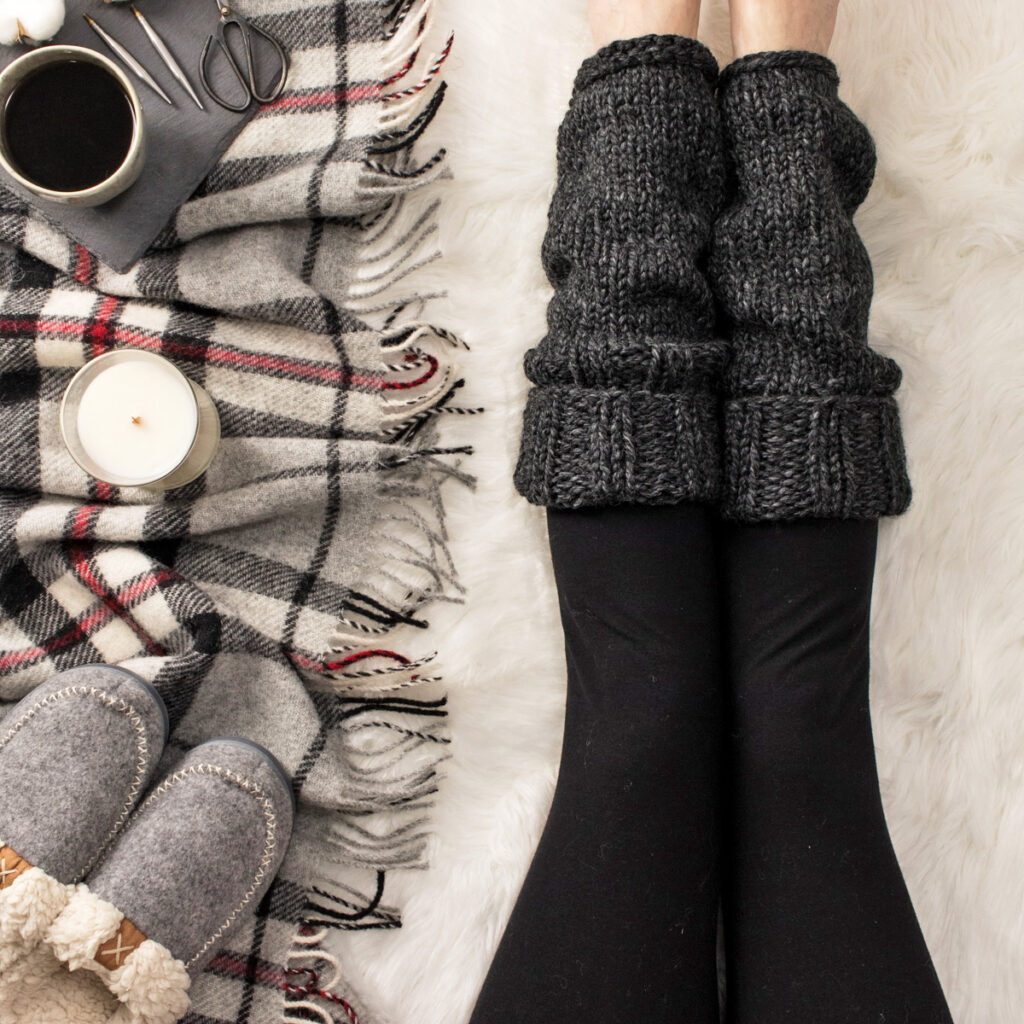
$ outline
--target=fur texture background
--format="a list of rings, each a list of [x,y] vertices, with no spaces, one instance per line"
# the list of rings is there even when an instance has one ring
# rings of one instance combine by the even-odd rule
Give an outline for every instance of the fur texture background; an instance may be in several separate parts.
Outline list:
[[[900,394],[916,498],[906,517],[883,525],[875,598],[873,708],[884,799],[895,844],[958,1024],[1018,1024],[1024,1020],[1024,292],[1024,22],[1017,0],[844,0],[833,49],[846,99],[874,132],[880,155],[877,181],[858,219],[877,272],[872,344],[899,360],[906,376]],[[397,933],[352,935],[346,972],[398,1024],[462,1024],[468,1015],[539,835],[555,780],[564,696],[564,661],[541,512],[516,497],[510,482],[526,385],[520,358],[542,335],[547,291],[538,256],[554,174],[555,136],[579,61],[589,51],[584,0],[439,0],[436,31],[456,29],[456,48],[447,68],[450,92],[430,138],[450,147],[456,179],[446,187],[441,223],[446,260],[422,275],[450,292],[434,319],[460,331],[475,350],[464,360],[469,382],[458,404],[487,406],[486,416],[449,420],[445,439],[475,444],[476,493],[450,492],[453,549],[471,594],[466,608],[433,616],[451,698],[453,740],[430,870],[395,878],[388,896],[405,902],[405,926]],[[706,0],[701,33],[723,63],[730,58],[725,0]]]

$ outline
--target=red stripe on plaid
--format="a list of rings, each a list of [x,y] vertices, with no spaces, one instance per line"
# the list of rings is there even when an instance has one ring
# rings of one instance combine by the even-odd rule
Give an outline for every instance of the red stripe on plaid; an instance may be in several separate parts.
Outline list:
[[[115,327],[106,333],[116,342],[195,361],[221,364],[259,372],[269,370],[328,383],[344,383],[376,390],[406,390],[425,384],[436,374],[440,364],[435,357],[424,354],[428,367],[423,375],[411,381],[390,381],[381,376],[356,373],[329,366],[297,361],[275,356],[252,354],[211,344],[192,343],[164,338],[124,327]],[[81,337],[87,329],[85,324],[69,320],[31,320],[1,319],[0,332],[11,334],[42,333]]]
[[[91,348],[91,353],[93,358],[104,353],[108,347],[108,340],[110,332],[110,323],[120,301],[114,296],[105,296],[102,301],[89,327],[87,332]]]
[[[287,652],[290,660],[300,667],[320,672],[335,671],[357,662],[370,658],[377,657],[392,659],[404,665],[410,663],[409,659],[395,652],[384,650],[377,650],[354,653],[338,661],[326,661],[315,658],[297,651],[292,650]]]
[[[72,323],[68,321],[47,320],[41,319],[6,319],[0,320],[0,330],[9,333],[19,334],[30,333],[46,333],[69,334],[81,337],[86,328],[84,323]]]
[[[40,660],[88,637],[95,630],[114,616],[113,610],[102,602],[98,607],[72,624],[67,630],[53,638],[44,645],[0,654],[0,672],[23,666],[27,663]],[[144,575],[118,592],[118,602],[123,605],[135,604],[162,584],[179,579],[177,573],[167,570]]]
[[[91,566],[91,555],[92,545],[78,544],[69,546],[71,561],[76,574],[83,584],[94,593],[107,608],[129,627],[149,653],[156,656],[163,656],[167,653],[164,648],[153,640],[134,619],[128,611],[118,600],[116,595],[106,587],[93,572]]]
[[[123,606],[134,604],[154,590],[162,583],[178,579],[175,573],[166,571],[145,575],[132,584],[119,591],[117,595],[117,602]],[[90,614],[78,620],[78,624],[87,635],[101,623],[113,617],[114,612],[107,604],[102,604]]]
[[[87,638],[84,629],[76,622],[68,630],[49,641],[45,646],[28,648],[12,652],[8,652],[0,656],[0,671],[6,671],[23,665],[29,662],[40,660],[78,641]]]
[[[209,969],[218,970],[251,980],[279,987],[283,987],[286,983],[286,978],[283,971],[271,969],[221,954],[216,956],[210,961]]]
[[[126,610],[148,596],[165,583],[181,582],[181,576],[173,570],[163,569],[142,575],[111,594],[113,601],[109,603],[103,601],[95,608],[75,621],[69,628],[43,645],[0,654],[0,673],[40,660],[82,640],[87,640],[90,634],[118,614],[118,607]],[[396,652],[383,649],[355,652],[339,660],[328,662],[305,653],[293,650],[287,652],[289,659],[298,666],[323,673],[338,670],[369,658],[389,659],[405,665],[410,663],[410,659]],[[74,537],[85,537],[93,515],[99,511],[99,506],[82,506],[75,514],[72,528]]]
[[[162,657],[167,652],[150,637],[134,619],[119,595],[107,588],[93,571],[91,562],[93,547],[92,543],[78,543],[69,545],[69,553],[73,569],[81,582],[98,597],[103,604],[129,627],[150,654]],[[76,511],[72,524],[71,537],[77,540],[85,539],[102,509],[101,505],[84,505]]]
[[[101,507],[96,505],[82,505],[75,513],[72,523],[72,530],[71,535],[73,539],[82,539],[87,536],[89,527],[101,510]]]
[[[329,108],[341,103],[347,103],[378,99],[383,93],[384,87],[383,83],[366,83],[339,90],[324,90],[312,93],[287,95],[261,107],[258,115],[269,114],[284,111],[314,108]]]
[[[369,658],[378,657],[386,658],[396,661],[401,664],[406,665],[410,663],[410,659],[398,653],[388,650],[378,649],[374,650],[356,652],[337,662],[330,663],[330,668],[339,668],[347,666]]]
[[[316,973],[308,969],[293,969],[281,970],[250,963],[248,959],[241,959],[223,954],[219,954],[209,963],[209,969],[223,972],[245,980],[258,982],[268,986],[280,988],[289,993],[306,996],[317,996],[329,1001],[342,1008],[351,1024],[359,1024],[359,1019],[353,1007],[340,996],[318,987],[319,983]],[[294,985],[288,978],[303,974],[311,979],[307,986]]]
[[[92,276],[93,258],[91,254],[86,248],[79,244],[76,244],[76,263],[74,271],[74,277],[80,284],[89,285]]]
[[[383,378],[362,376],[349,373],[336,367],[305,364],[281,357],[244,352],[213,345],[202,345],[162,338],[126,328],[117,328],[114,332],[115,340],[139,347],[161,351],[165,354],[259,371],[275,371],[332,383],[347,382],[363,386],[379,388],[383,386]]]
[[[324,672],[328,669],[326,663],[322,661],[296,651],[286,651],[287,655],[290,661],[298,667],[320,672]]]

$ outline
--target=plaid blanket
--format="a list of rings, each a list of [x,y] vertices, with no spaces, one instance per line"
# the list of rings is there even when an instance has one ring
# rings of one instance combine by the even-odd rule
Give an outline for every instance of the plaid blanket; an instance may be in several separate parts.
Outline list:
[[[101,661],[125,665],[154,683],[168,705],[173,726],[167,761],[214,735],[244,735],[270,748],[294,777],[300,811],[286,863],[265,901],[194,986],[190,1024],[278,1024],[281,1020],[371,1021],[339,971],[339,937],[344,928],[397,927],[398,913],[384,902],[386,871],[423,864],[425,815],[444,754],[444,700],[429,650],[409,639],[424,632],[423,605],[461,595],[445,543],[441,486],[460,473],[457,452],[436,447],[435,429],[456,388],[452,337],[420,321],[425,297],[404,293],[409,273],[436,256],[434,211],[405,198],[445,173],[444,153],[412,154],[444,95],[438,73],[451,41],[434,60],[421,50],[431,0],[248,0],[243,11],[284,42],[293,62],[286,92],[252,120],[208,178],[131,273],[115,274],[7,192],[0,193],[0,584],[0,715],[35,684],[70,666]],[[92,356],[126,345],[161,352],[207,390],[219,408],[224,438],[210,471],[194,483],[166,494],[110,487],[86,476],[65,451],[58,429],[58,403],[74,371]]]

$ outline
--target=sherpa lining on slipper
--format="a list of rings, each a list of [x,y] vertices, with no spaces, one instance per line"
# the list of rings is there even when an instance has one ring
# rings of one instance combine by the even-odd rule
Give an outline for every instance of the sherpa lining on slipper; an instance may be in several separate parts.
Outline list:
[[[4,872],[19,872],[12,882],[0,889],[0,973],[9,981],[19,962],[39,945],[51,925],[66,905],[74,889],[57,881],[39,868],[25,865],[9,848],[0,843],[0,863]]]
[[[119,1004],[96,975],[85,971],[69,972],[65,965],[58,961],[46,945],[42,943],[17,963],[17,978],[12,978],[6,973],[0,975],[0,1024],[109,1024]]]
[[[114,906],[98,897],[83,884],[78,886],[62,911],[47,931],[45,941],[54,956],[72,972],[83,970],[95,973],[120,1004],[109,1019],[109,1024],[175,1024],[188,1010],[190,1002],[187,992],[191,982],[184,965],[159,943],[146,938],[137,945],[124,945],[121,928],[124,917]],[[118,966],[112,969],[105,966],[95,957],[112,954]]]

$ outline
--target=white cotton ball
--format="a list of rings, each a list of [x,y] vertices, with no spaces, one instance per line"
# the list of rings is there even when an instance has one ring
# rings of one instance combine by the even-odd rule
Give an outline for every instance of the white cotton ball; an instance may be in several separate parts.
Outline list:
[[[14,45],[18,40],[17,11],[20,0],[0,0],[0,43],[7,45]]]
[[[65,18],[64,0],[19,0],[19,19],[28,37],[36,41],[48,40],[54,37],[63,25]]]
[[[65,15],[64,0],[3,0],[0,4],[0,42],[10,45],[17,42],[20,34],[26,41],[45,41],[55,36],[64,23]]]

